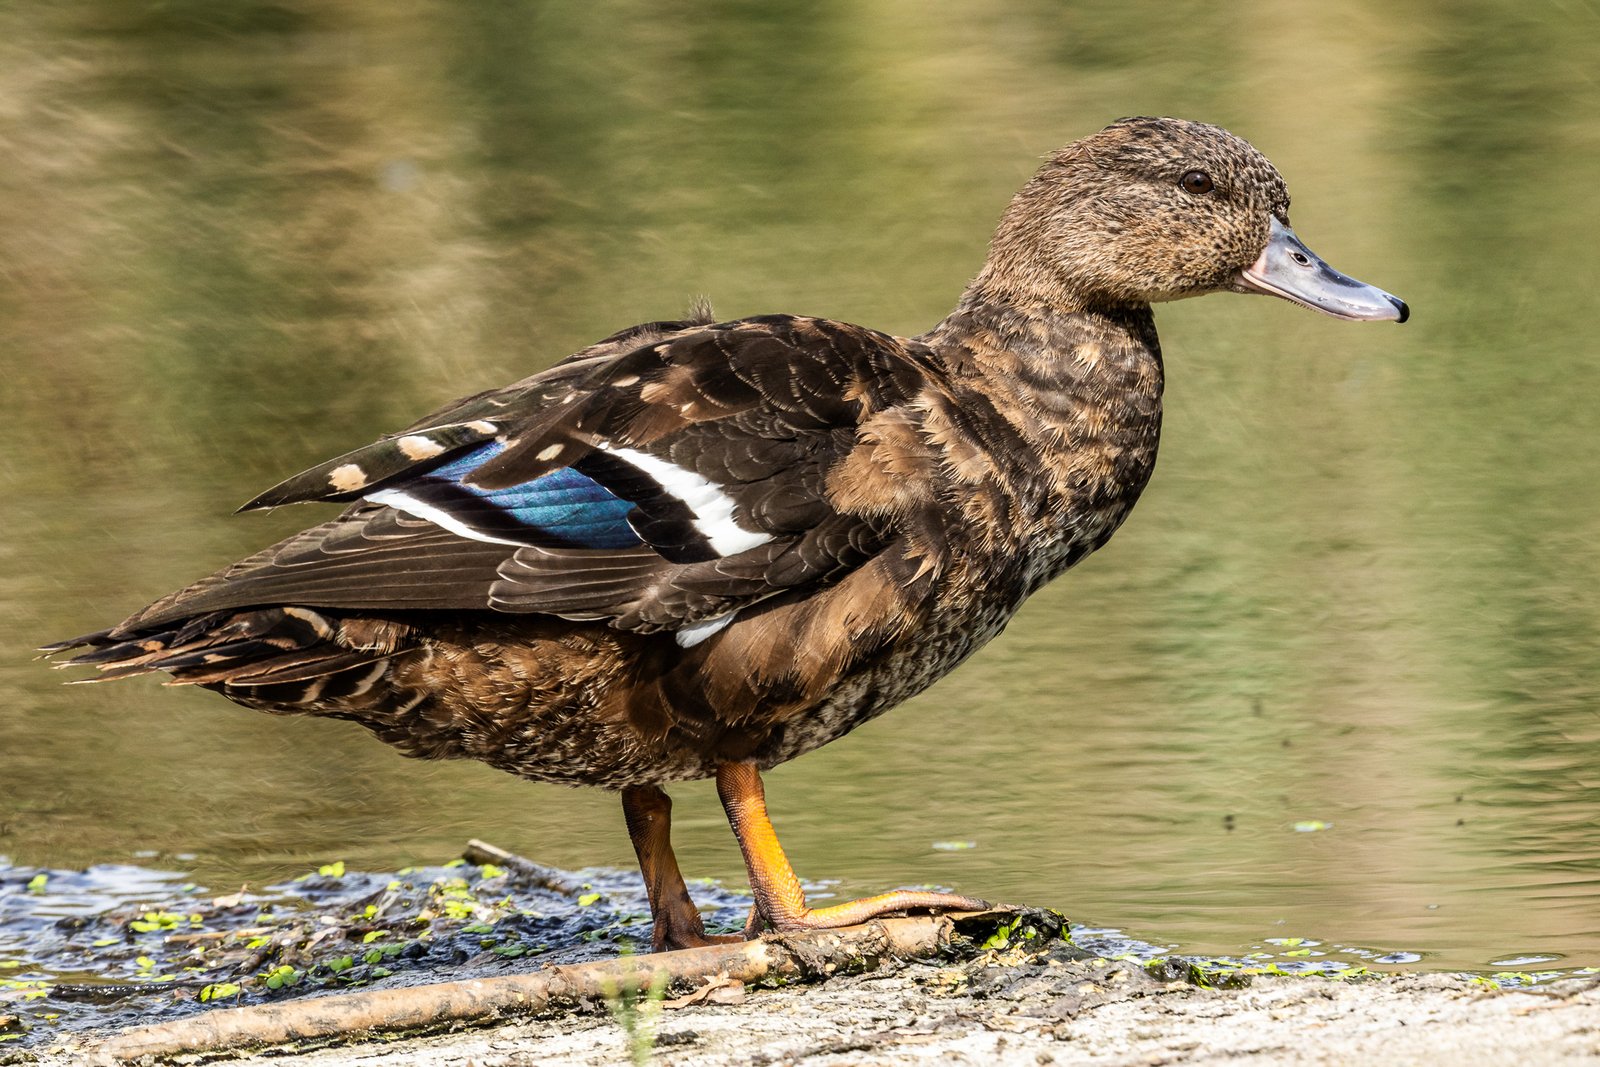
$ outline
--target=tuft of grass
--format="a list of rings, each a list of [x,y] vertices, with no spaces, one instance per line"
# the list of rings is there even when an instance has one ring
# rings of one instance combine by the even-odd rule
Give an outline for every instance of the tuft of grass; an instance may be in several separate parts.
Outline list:
[[[603,989],[607,1009],[626,1035],[630,1058],[634,1067],[647,1067],[653,1054],[664,998],[670,975],[664,970],[658,970],[652,974],[648,984],[642,987],[633,983],[625,983],[620,987],[615,983],[608,981]]]

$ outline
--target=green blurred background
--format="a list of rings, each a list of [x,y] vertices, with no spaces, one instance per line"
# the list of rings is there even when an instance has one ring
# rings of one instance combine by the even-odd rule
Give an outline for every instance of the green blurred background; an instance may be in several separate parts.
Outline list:
[[[1145,500],[1111,546],[1033,600],[1004,637],[931,692],[768,779],[775,820],[800,872],[850,894],[916,881],[1064,909],[1075,919],[1195,952],[1241,952],[1271,936],[1422,954],[1424,966],[1485,967],[1513,956],[1600,965],[1600,504],[1597,303],[1600,283],[1600,17],[1586,4],[1337,0],[1315,5],[995,0],[951,6],[879,0],[796,3],[83,0],[0,8],[0,852],[18,863],[64,866],[141,858],[221,889],[269,881],[335,858],[373,869],[448,859],[472,835],[562,866],[632,864],[614,796],[520,782],[481,766],[409,763],[349,724],[273,718],[149,681],[76,688],[29,658],[34,645],[105,625],[163,593],[327,513],[306,508],[232,517],[231,509],[281,477],[396,428],[447,399],[522,376],[625,324],[676,315],[703,293],[722,317],[789,310],[915,334],[940,319],[980,262],[993,220],[1046,152],[1126,114],[1174,114],[1219,123],[1256,142],[1289,179],[1298,233],[1336,266],[1411,301],[1408,326],[1351,326],[1264,298],[1217,297],[1160,308],[1170,411],[1161,463]],[[739,882],[743,870],[709,785],[679,787],[677,838],[685,871]]]

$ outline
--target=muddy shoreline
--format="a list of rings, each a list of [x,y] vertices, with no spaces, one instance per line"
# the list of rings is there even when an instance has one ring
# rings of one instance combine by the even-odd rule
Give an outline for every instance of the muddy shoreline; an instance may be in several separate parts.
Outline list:
[[[1184,978],[1163,978],[1132,962],[1074,958],[1068,949],[1029,954],[987,953],[961,964],[919,962],[808,986],[740,991],[661,1011],[643,1042],[648,1062],[662,1065],[905,1064],[933,1062],[984,1064],[1169,1064],[1297,1063],[1472,1064],[1600,1062],[1600,986],[1593,977],[1569,979],[1530,989],[1501,989],[1461,975],[1378,976],[1343,981],[1314,977],[1259,976],[1227,989],[1206,988]],[[524,1067],[541,1064],[593,1067],[629,1062],[636,1045],[627,1026],[600,1005],[569,1013],[421,1037],[385,1038],[300,1052],[274,1050],[225,1061],[275,1067],[377,1067],[381,1065]],[[28,1061],[49,1067],[86,1062],[89,1045],[40,1050]]]
[[[840,979],[818,987],[755,993],[738,1005],[702,1005],[674,1012],[664,1020],[649,1062],[667,1065],[892,1065],[937,1062],[963,1064],[1388,1064],[1524,1064],[1600,1062],[1600,997],[1592,983],[1530,991],[1489,991],[1453,976],[1410,976],[1351,984],[1319,978],[1265,977],[1243,990],[1206,990],[1182,982],[1164,988],[1089,993],[1078,1003],[1047,993],[1011,1001],[967,994],[931,996],[925,983],[936,976],[916,966],[898,975]],[[278,1067],[368,1067],[402,1062],[427,1067],[472,1063],[479,1067],[529,1067],[540,1064],[592,1067],[628,1062],[628,1036],[609,1018],[592,1016],[506,1025],[492,1030],[243,1061]],[[1102,990],[1103,971],[1064,969],[1052,981]]]
[[[685,974],[650,997],[608,987],[555,999],[532,1015],[518,1001],[479,1024],[398,1022],[382,1033],[357,1032],[276,1047],[242,1046],[209,1054],[159,1055],[139,1062],[230,1062],[295,1067],[369,1067],[394,1063],[510,1067],[538,1064],[898,1064],[1429,1063],[1600,1063],[1600,975],[1593,970],[1485,976],[1375,973],[1356,961],[1314,960],[1304,945],[1235,960],[1163,957],[1150,947],[1067,926],[1054,912],[1027,911],[1025,920],[947,918],[951,936],[912,957],[873,949],[806,972],[736,980],[724,969]],[[274,892],[202,899],[196,887],[150,884],[119,906],[46,921],[74,891],[99,901],[105,872],[2,871],[14,922],[33,951],[9,970],[1,1011],[18,1039],[0,1043],[0,1064],[60,1065],[108,1062],[114,1036],[148,1024],[183,1024],[227,1007],[332,1014],[330,997],[429,995],[443,983],[602,969],[621,959],[649,968],[647,922],[636,874],[563,871],[474,855],[476,861],[388,874],[362,874],[333,864]],[[720,887],[703,887],[714,928],[743,920],[744,898]],[[764,945],[815,957],[817,948],[779,937]],[[72,1016],[85,989],[102,993],[103,1003]]]
[[[1446,976],[1407,977],[1350,984],[1319,978],[1265,978],[1242,990],[1206,990],[1182,982],[1144,990],[1105,988],[1103,970],[1065,968],[1048,978],[1051,988],[1013,999],[964,994],[930,996],[923,980],[937,977],[915,968],[898,976],[851,978],[808,990],[783,990],[752,996],[745,1005],[688,1009],[667,1020],[652,1061],[664,1064],[911,1064],[933,1062],[982,1064],[1435,1063],[1442,1057],[1461,1063],[1600,1062],[1600,998],[1592,987],[1524,992],[1486,992],[1464,980]],[[597,1065],[624,1062],[627,1042],[609,1019],[582,1024],[530,1024],[495,1032],[405,1044],[401,1061],[427,1065],[473,1061],[482,1067],[545,1064]],[[301,1067],[352,1067],[379,1063],[382,1056],[352,1048],[272,1061]]]

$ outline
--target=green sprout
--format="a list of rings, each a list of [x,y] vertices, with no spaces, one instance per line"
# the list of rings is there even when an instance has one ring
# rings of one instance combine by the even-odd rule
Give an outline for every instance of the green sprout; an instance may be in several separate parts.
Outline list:
[[[643,988],[637,982],[625,982],[620,988],[615,981],[607,979],[602,988],[607,1008],[626,1036],[631,1060],[635,1067],[646,1067],[653,1053],[663,1001],[670,977],[665,970],[656,970]]]

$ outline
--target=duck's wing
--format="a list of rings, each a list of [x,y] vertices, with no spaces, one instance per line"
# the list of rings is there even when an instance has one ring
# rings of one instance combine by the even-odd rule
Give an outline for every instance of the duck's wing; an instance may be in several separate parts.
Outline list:
[[[203,613],[265,604],[359,610],[487,610],[601,620],[634,631],[676,630],[681,644],[695,644],[741,608],[785,592],[833,583],[880,552],[895,532],[889,511],[835,502],[828,478],[857,447],[863,421],[911,400],[936,372],[918,344],[828,320],[775,316],[644,334],[644,343],[583,353],[521,383],[451,405],[430,420],[289,479],[245,506],[262,507],[305,501],[350,502],[345,512],[149,606],[111,632],[120,637]]]

